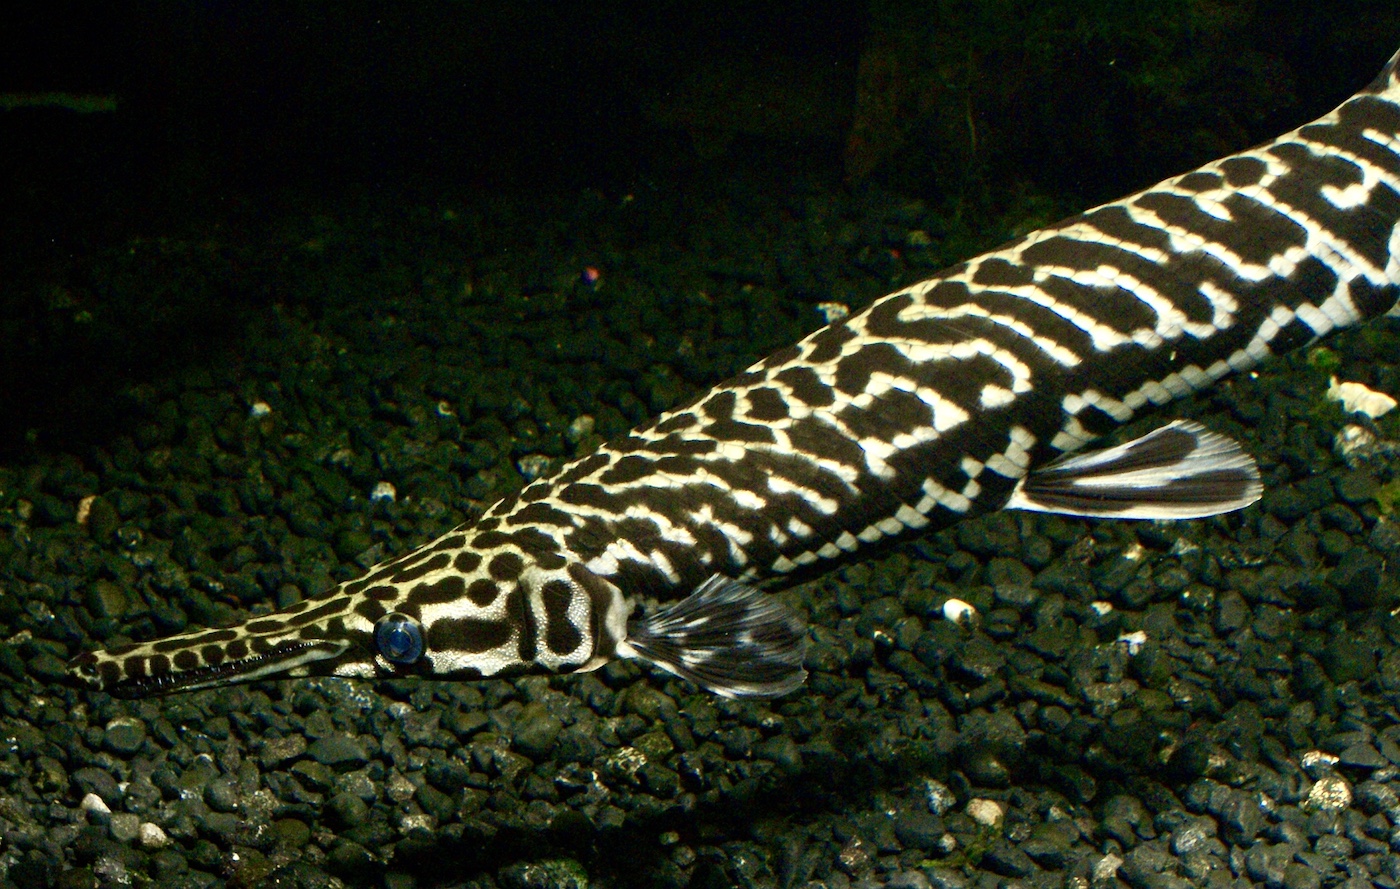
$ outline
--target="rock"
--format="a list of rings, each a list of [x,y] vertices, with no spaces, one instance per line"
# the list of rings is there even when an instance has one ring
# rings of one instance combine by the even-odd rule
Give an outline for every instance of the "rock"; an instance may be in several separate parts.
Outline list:
[[[1003,804],[994,800],[975,798],[968,802],[965,810],[967,815],[975,822],[985,827],[999,827],[1005,815],[1005,808]]]
[[[947,813],[957,802],[956,796],[947,785],[939,781],[927,778],[924,783],[924,790],[925,800],[930,812],[938,817]]]
[[[1363,742],[1351,745],[1344,749],[1338,756],[1342,765],[1373,769],[1385,767],[1389,763],[1372,744]]]
[[[107,771],[94,767],[84,767],[72,773],[72,780],[81,793],[92,793],[98,796],[114,811],[118,808],[124,794],[116,781]]]
[[[1319,779],[1309,791],[1305,805],[1309,808],[1318,811],[1339,811],[1350,807],[1353,797],[1349,784],[1345,779],[1335,775],[1329,775]]]
[[[335,823],[342,828],[353,828],[363,823],[369,814],[369,808],[365,802],[357,796],[351,793],[340,793],[331,798],[326,804],[327,812]]]
[[[310,744],[307,750],[308,755],[316,762],[342,772],[350,771],[363,767],[369,760],[362,745],[356,739],[340,734],[333,734],[318,739]]]
[[[528,864],[512,864],[499,870],[497,877],[504,889],[588,889],[588,873],[581,864],[571,858],[553,858],[553,860],[533,861]]]
[[[918,810],[902,812],[895,817],[893,827],[896,838],[905,847],[928,851],[936,849],[939,842],[946,831],[942,819],[928,812]]]
[[[124,845],[134,842],[139,835],[140,825],[140,818],[135,814],[123,812],[115,812],[111,814],[108,826],[109,834],[113,840]]]
[[[159,825],[148,822],[140,822],[137,834],[137,842],[140,847],[149,851],[162,849],[169,845],[170,840],[167,834]]]
[[[562,722],[548,710],[544,703],[532,703],[524,706],[517,715],[512,730],[512,742],[516,749],[530,758],[538,760],[547,756],[563,728]]]
[[[227,775],[220,775],[210,780],[205,787],[203,797],[204,801],[214,812],[234,812],[238,810],[240,802],[240,795],[233,779]]]
[[[1005,839],[995,840],[984,854],[981,863],[994,873],[1005,877],[1020,878],[1030,876],[1040,870],[1026,853]]]
[[[306,739],[300,735],[293,734],[284,736],[266,739],[259,751],[258,761],[264,771],[274,771],[282,769],[289,763],[306,753],[308,746]]]
[[[1320,889],[1322,882],[1321,876],[1314,870],[1301,864],[1295,863],[1289,863],[1284,869],[1282,880],[1282,889]]]

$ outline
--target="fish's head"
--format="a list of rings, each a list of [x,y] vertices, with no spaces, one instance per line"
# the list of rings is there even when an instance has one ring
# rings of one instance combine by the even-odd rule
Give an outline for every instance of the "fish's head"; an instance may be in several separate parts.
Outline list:
[[[207,629],[85,653],[69,662],[69,677],[78,685],[126,698],[208,688],[261,679],[331,676],[373,679],[409,676],[466,679],[510,674],[537,668],[560,672],[593,669],[611,657],[624,634],[631,606],[612,585],[579,569],[550,571],[525,561],[528,553],[517,551],[485,558],[466,548],[471,542],[456,533],[373,571],[369,575],[279,611],[222,629]]]

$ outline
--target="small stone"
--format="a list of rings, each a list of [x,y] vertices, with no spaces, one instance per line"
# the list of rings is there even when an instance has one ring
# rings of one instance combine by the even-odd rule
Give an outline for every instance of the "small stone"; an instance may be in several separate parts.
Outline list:
[[[977,622],[977,611],[973,606],[962,600],[954,598],[950,598],[943,604],[942,613],[945,619],[960,625],[969,626]]]
[[[302,760],[293,764],[289,771],[296,776],[312,790],[323,791],[328,790],[334,780],[334,772],[328,767],[318,762],[311,760]]]
[[[320,738],[310,744],[307,750],[308,755],[316,762],[343,772],[361,768],[368,762],[368,758],[362,746],[354,739],[345,735],[336,734]]]
[[[969,801],[965,809],[966,814],[976,822],[986,827],[996,827],[1000,825],[1005,815],[1005,810],[1003,805],[997,801],[980,798],[975,798]]]
[[[204,789],[203,798],[205,803],[214,811],[227,813],[237,811],[240,804],[240,795],[233,779],[226,775],[219,775],[210,780]]]
[[[1091,877],[1093,885],[1111,885],[1116,879],[1118,871],[1124,862],[1123,858],[1113,853],[1109,853],[1096,861],[1091,869]]]
[[[456,812],[456,807],[452,798],[429,784],[424,784],[416,789],[415,796],[424,811],[441,822],[445,822]]]
[[[1320,889],[1322,882],[1321,876],[1313,869],[1297,863],[1290,863],[1284,869],[1282,884],[1283,889]]]
[[[941,816],[947,813],[956,803],[956,796],[946,784],[932,779],[926,779],[924,783],[925,798],[928,809],[934,815]]]
[[[502,868],[498,875],[499,882],[506,889],[588,889],[590,882],[586,871],[581,864],[571,859],[547,859],[539,861],[508,865]]]
[[[1181,881],[1174,879],[1176,867],[1173,857],[1155,844],[1147,843],[1136,847],[1126,854],[1121,865],[1122,878],[1131,886],[1138,887],[1170,887]]]
[[[1349,746],[1340,753],[1339,758],[1342,764],[1348,766],[1373,769],[1386,766],[1388,762],[1371,743],[1358,743]]]
[[[1329,775],[1319,779],[1309,791],[1306,806],[1318,811],[1337,811],[1348,808],[1351,804],[1353,796],[1347,781],[1339,776]]]
[[[120,717],[110,721],[104,729],[103,744],[110,752],[127,757],[141,748],[146,736],[146,729],[144,723],[137,719],[129,717]]]
[[[1080,835],[1078,828],[1070,820],[1048,820],[1036,825],[1032,830],[1030,837],[1020,844],[1020,848],[1034,861],[1043,867],[1058,870],[1063,869],[1069,862],[1071,850]]]
[[[982,862],[992,872],[1004,877],[1021,878],[1029,876],[1037,872],[1038,868],[1025,852],[1002,838],[992,843],[984,854]]]
[[[86,812],[91,819],[99,823],[105,822],[111,814],[111,810],[101,797],[94,793],[86,793],[80,803],[80,809]]]
[[[869,869],[874,859],[867,845],[858,837],[852,837],[843,847],[837,857],[837,864],[846,873],[854,876]]]
[[[363,823],[370,813],[367,804],[357,796],[351,793],[340,793],[330,799],[327,803],[327,810],[337,825],[344,828],[353,828]]]
[[[928,812],[913,811],[899,814],[894,821],[895,836],[904,847],[924,850],[933,850],[946,831],[942,819]]]
[[[117,782],[107,771],[94,767],[84,767],[72,773],[72,780],[83,793],[97,794],[110,807],[115,807],[122,799],[124,794]]]
[[[306,740],[303,736],[295,734],[266,739],[259,752],[258,760],[264,771],[274,771],[283,768],[288,763],[303,755],[307,750],[308,745]]]
[[[139,834],[140,820],[136,814],[123,812],[111,813],[108,829],[109,834],[114,841],[125,844],[135,841]]]
[[[158,825],[150,822],[141,822],[138,829],[137,840],[138,845],[144,849],[149,850],[161,849],[169,845],[169,838],[165,831]]]
[[[541,759],[549,753],[563,728],[562,722],[548,710],[544,703],[531,703],[522,708],[517,715],[512,730],[512,744],[523,754],[533,759]]]
[[[1339,761],[1338,757],[1320,750],[1310,750],[1301,755],[1300,763],[1305,772],[1315,778],[1330,774]]]
[[[1195,819],[1178,828],[1173,832],[1171,842],[1172,852],[1178,856],[1184,856],[1198,849],[1214,836],[1215,832],[1214,827],[1207,819]]]
[[[1387,785],[1372,781],[1368,781],[1359,785],[1355,791],[1355,798],[1363,810],[1369,814],[1384,814],[1400,808],[1400,794]]]

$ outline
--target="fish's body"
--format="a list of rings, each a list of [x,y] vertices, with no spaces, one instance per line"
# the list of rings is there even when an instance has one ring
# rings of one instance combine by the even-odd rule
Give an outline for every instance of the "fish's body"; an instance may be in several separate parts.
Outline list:
[[[777,695],[801,683],[801,622],[746,584],[849,556],[863,548],[1007,506],[1103,517],[1157,518],[1208,515],[1247,505],[1259,496],[1257,469],[1232,443],[1193,424],[1177,424],[1109,451],[1061,459],[1140,412],[1208,387],[1227,375],[1394,308],[1400,292],[1400,78],[1394,58],[1374,83],[1323,118],[1261,146],[1214,162],[1005,245],[879,300],[758,363],[740,375],[490,507],[480,519],[312,600],[229,629],[209,630],[82,655],[70,666],[75,679],[123,695],[199,687],[276,675],[481,677],[526,669],[591,670],[613,656],[640,656],[725,695]],[[691,597],[642,619],[629,620],[637,598],[673,599],[693,589]]]

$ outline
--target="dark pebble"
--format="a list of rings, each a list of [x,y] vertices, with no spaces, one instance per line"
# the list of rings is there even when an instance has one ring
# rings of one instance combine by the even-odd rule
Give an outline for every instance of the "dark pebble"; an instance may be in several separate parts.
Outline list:
[[[128,756],[140,749],[146,737],[145,725],[137,719],[125,717],[114,720],[107,725],[103,735],[103,746],[111,752],[123,756]]]
[[[517,715],[512,731],[512,743],[521,753],[533,759],[541,759],[548,755],[563,728],[562,722],[555,716],[551,714],[543,703],[531,703],[522,708]]]
[[[1314,870],[1301,864],[1291,863],[1284,868],[1282,883],[1283,889],[1320,889],[1322,882],[1321,876]]]
[[[1020,844],[1020,849],[1034,861],[1043,867],[1057,870],[1062,869],[1068,864],[1070,852],[1080,836],[1079,831],[1071,821],[1044,821],[1032,828],[1030,837]]]
[[[208,806],[216,812],[234,812],[239,808],[240,796],[234,781],[230,776],[222,775],[211,780],[204,789],[203,799]]]
[[[456,812],[456,807],[452,798],[428,784],[424,784],[417,789],[414,795],[424,811],[440,822],[446,822]]]
[[[906,847],[928,851],[936,849],[939,841],[946,831],[945,827],[941,819],[928,811],[917,811],[899,813],[894,822],[895,837]]]
[[[278,770],[284,767],[307,751],[308,745],[304,737],[300,735],[287,735],[280,737],[268,738],[263,744],[259,751],[258,758],[259,763],[265,771]]]
[[[369,761],[362,745],[353,738],[337,734],[320,738],[309,745],[307,753],[316,762],[342,772],[349,771],[362,767]]]
[[[330,798],[326,803],[327,812],[338,825],[343,828],[353,828],[363,823],[369,815],[369,806],[359,797],[351,793],[340,793]]]
[[[1341,765],[1373,769],[1387,766],[1388,762],[1372,744],[1363,742],[1350,745],[1340,752],[1339,757]]]
[[[123,797],[123,792],[111,774],[104,770],[94,767],[83,767],[72,773],[71,780],[78,790],[80,796],[90,793],[96,794],[113,810],[117,809]]]
[[[507,865],[498,872],[498,880],[503,889],[588,889],[590,883],[587,872],[582,865],[571,859],[546,860]]]
[[[1037,866],[1026,853],[1005,839],[998,839],[988,848],[983,857],[982,864],[996,874],[1007,877],[1020,878],[1030,876],[1038,871]]]

